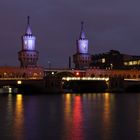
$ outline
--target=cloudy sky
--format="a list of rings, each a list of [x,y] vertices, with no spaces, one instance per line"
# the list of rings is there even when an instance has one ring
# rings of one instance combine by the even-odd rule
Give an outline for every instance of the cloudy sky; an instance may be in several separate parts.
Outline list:
[[[21,50],[21,37],[24,33],[26,28],[27,16],[31,16],[31,25],[33,33],[37,38],[36,44],[36,48],[40,53],[39,61],[39,65],[44,65],[42,66],[48,67],[48,61],[50,61],[52,67],[68,67],[68,57],[73,55],[76,51],[76,40],[79,36],[80,30],[80,22],[83,21],[85,22],[85,30],[87,37],[89,40],[89,53],[94,54],[110,51],[111,49],[118,50],[123,53],[135,55],[140,55],[140,0],[1,0],[0,3],[0,65],[19,65],[17,52]]]

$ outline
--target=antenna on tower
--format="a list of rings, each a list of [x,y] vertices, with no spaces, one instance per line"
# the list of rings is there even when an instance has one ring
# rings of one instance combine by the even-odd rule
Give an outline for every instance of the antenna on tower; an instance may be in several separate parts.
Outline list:
[[[30,25],[30,16],[28,16],[27,19],[27,24]]]
[[[81,33],[83,31],[83,27],[84,27],[83,24],[84,26],[84,22],[82,20],[81,23]]]

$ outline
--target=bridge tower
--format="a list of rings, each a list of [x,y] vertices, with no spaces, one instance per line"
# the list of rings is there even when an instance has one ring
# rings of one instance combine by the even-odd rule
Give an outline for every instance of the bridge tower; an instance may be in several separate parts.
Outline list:
[[[73,61],[75,65],[76,70],[77,69],[84,69],[89,68],[89,66],[91,62],[91,56],[88,52],[88,40],[85,35],[84,28],[84,22],[81,22],[81,29],[79,38],[76,42],[77,50],[76,54],[73,55]]]
[[[36,38],[37,37],[33,36],[30,25],[30,18],[28,15],[27,24],[27,28],[25,33],[22,37],[22,50],[18,52],[18,58],[20,62],[20,67],[26,68],[31,67],[37,67],[37,63],[39,55],[39,53],[40,52],[36,51],[35,46],[35,42]]]

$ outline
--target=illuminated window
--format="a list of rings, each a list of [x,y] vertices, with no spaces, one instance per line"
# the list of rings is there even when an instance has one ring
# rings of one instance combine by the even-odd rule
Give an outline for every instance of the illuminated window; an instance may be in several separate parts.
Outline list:
[[[138,65],[140,65],[140,60],[138,60]]]
[[[102,58],[101,62],[102,60],[102,63],[105,63],[105,58]]]
[[[133,65],[137,65],[137,61],[133,61]]]
[[[124,65],[127,66],[128,64],[128,62],[124,62]]]
[[[129,60],[128,65],[133,65],[132,61],[130,61]]]

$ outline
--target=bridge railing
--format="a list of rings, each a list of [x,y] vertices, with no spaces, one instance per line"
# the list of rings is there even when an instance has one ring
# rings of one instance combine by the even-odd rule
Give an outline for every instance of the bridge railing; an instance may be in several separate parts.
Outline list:
[[[3,80],[8,80],[6,81],[11,80],[40,80],[44,78],[42,77],[34,77],[24,78],[21,77],[17,78],[0,78],[1,82]]]

